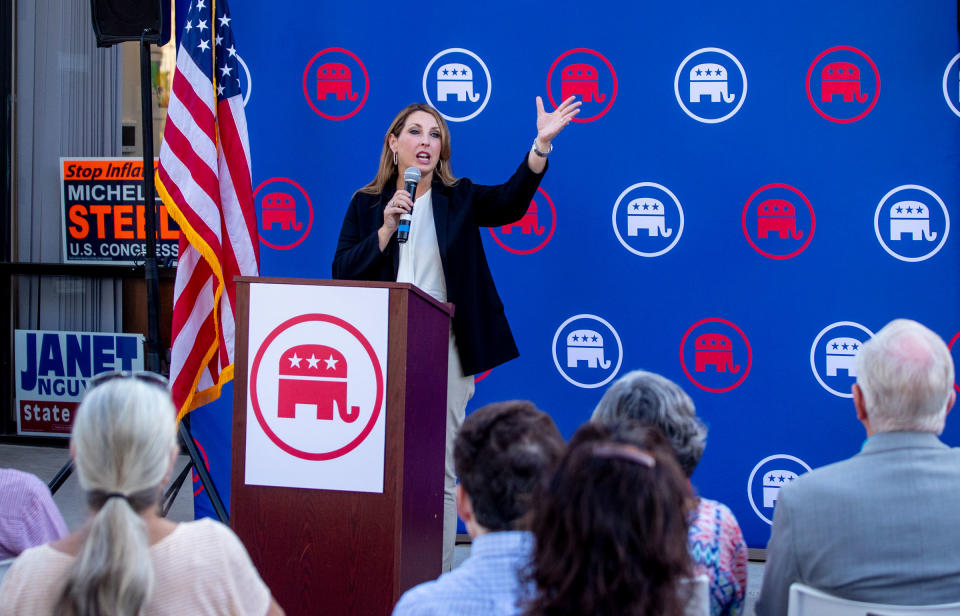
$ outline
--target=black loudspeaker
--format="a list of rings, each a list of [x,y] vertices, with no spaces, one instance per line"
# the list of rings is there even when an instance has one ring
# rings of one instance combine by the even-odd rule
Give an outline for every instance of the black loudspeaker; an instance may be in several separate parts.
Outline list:
[[[140,41],[144,30],[150,30],[149,34],[144,36],[144,40],[159,44],[163,27],[163,13],[161,7],[161,0],[91,0],[92,23],[98,47],[108,47],[117,43],[129,41]]]

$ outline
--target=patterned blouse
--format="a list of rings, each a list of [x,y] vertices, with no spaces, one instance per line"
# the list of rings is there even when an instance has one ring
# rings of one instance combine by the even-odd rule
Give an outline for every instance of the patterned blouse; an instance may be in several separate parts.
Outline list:
[[[692,514],[688,536],[690,551],[694,564],[695,575],[706,574],[709,578],[711,616],[737,616],[743,613],[747,582],[747,548],[740,528],[731,510],[721,503],[700,497],[698,508]]]

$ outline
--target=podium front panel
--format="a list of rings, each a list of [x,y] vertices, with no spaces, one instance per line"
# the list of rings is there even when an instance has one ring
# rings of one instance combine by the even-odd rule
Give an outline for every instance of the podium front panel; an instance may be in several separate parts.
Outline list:
[[[287,614],[388,614],[401,593],[414,584],[436,577],[440,572],[449,308],[404,284],[261,279],[243,279],[238,283],[237,336],[231,523],[261,574]]]

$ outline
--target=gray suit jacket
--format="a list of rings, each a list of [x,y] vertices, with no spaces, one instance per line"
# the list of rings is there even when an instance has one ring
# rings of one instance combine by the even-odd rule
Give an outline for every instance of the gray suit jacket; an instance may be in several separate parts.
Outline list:
[[[897,604],[930,604],[960,601],[960,449],[950,448],[931,433],[892,432],[876,434],[865,443],[861,452],[848,460],[822,467],[800,477],[779,491],[761,594],[756,607],[757,616],[784,616],[787,612],[789,585],[795,581],[850,600]]]

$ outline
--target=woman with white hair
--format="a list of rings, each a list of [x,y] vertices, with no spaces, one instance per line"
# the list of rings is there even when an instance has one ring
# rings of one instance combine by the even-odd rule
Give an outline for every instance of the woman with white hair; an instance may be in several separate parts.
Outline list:
[[[228,527],[207,519],[178,524],[158,516],[158,505],[164,484],[169,480],[177,452],[175,411],[163,377],[150,373],[114,373],[93,379],[76,415],[70,447],[80,482],[92,512],[85,526],[60,540],[29,549],[19,556],[0,585],[0,615],[15,614],[88,616],[174,614],[237,614],[274,615],[283,613],[255,569],[243,545]]]
[[[670,441],[676,459],[688,480],[697,466],[705,448],[707,428],[697,416],[693,401],[685,391],[667,378],[637,369],[621,377],[606,392],[592,414],[591,421],[607,425],[615,425],[625,420],[633,420],[659,429]],[[688,541],[696,575],[706,574],[709,578],[711,616],[735,616],[743,612],[747,579],[747,548],[737,521],[727,506],[715,501],[698,496],[695,509],[691,514]]]

